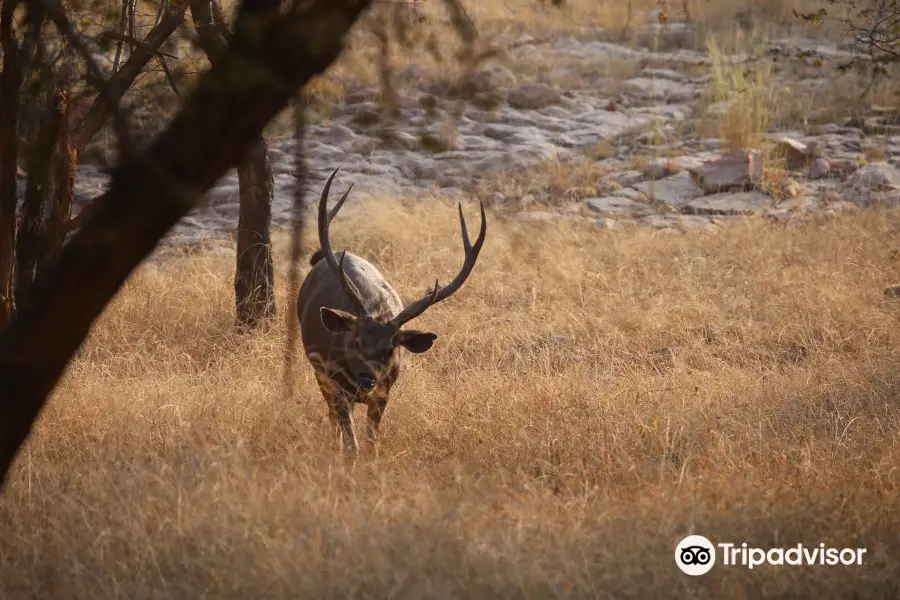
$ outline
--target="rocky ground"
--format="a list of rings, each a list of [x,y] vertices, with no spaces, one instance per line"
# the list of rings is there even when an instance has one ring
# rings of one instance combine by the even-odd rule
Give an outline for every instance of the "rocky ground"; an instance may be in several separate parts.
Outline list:
[[[488,65],[471,77],[476,96],[455,119],[454,136],[441,129],[454,121],[455,102],[445,83],[429,81],[415,64],[397,73],[401,108],[391,123],[386,123],[376,103],[376,90],[344,80],[345,99],[333,107],[330,118],[309,126],[305,143],[312,193],[317,193],[332,168],[341,167],[335,188],[339,191],[352,182],[355,190],[348,212],[356,201],[378,196],[425,197],[478,197],[506,209],[512,218],[531,220],[574,219],[609,229],[629,224],[675,232],[692,227],[714,230],[727,220],[754,213],[781,221],[900,201],[900,126],[884,116],[820,126],[814,135],[797,131],[769,132],[769,144],[785,157],[783,176],[775,183],[765,178],[760,152],[725,150],[725,140],[699,137],[686,126],[703,109],[701,99],[710,82],[708,54],[681,49],[660,53],[606,42],[567,38],[545,42],[526,36],[516,41],[508,66]],[[232,171],[209,192],[207,202],[180,222],[169,241],[188,243],[234,230],[238,216],[238,179]],[[596,177],[589,186],[527,185],[505,191],[493,182],[504,177],[527,177],[528,169],[548,159],[577,165],[589,161]],[[293,190],[292,161],[294,142],[289,136],[268,140],[276,188],[272,222],[277,226],[288,224]],[[79,205],[100,193],[108,182],[101,166],[83,163],[78,171],[77,192]],[[810,53],[809,42],[798,38],[770,41],[770,52],[818,54],[834,58],[844,54],[834,46],[817,44]],[[597,66],[620,60],[632,65],[627,76],[615,78]],[[536,61],[559,66],[536,77],[522,75]],[[873,148],[880,148],[879,160],[864,160]],[[828,83],[812,77],[807,86]],[[735,55],[728,60],[746,61],[749,57]]]

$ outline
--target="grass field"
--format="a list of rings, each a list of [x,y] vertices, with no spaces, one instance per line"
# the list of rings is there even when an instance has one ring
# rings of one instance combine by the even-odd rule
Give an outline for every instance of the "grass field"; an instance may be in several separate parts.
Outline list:
[[[430,353],[409,357],[385,417],[379,454],[345,467],[309,367],[302,359],[294,368],[296,396],[285,401],[281,381],[284,326],[247,340],[232,331],[232,257],[208,252],[162,266],[145,265],[106,312],[42,416],[0,499],[0,597],[5,598],[625,598],[896,597],[900,580],[898,510],[900,306],[881,292],[900,275],[893,253],[900,227],[900,211],[868,212],[790,228],[751,220],[712,234],[661,235],[648,231],[591,231],[564,224],[517,224],[489,214],[488,238],[475,272],[461,292],[414,323],[441,336]],[[422,209],[377,201],[335,222],[333,240],[375,261],[407,301],[456,271],[462,258],[453,206]],[[868,548],[863,566],[715,568],[708,575],[690,579],[674,566],[674,546],[688,533],[765,548],[796,545]],[[281,317],[290,307],[283,278],[279,280]]]

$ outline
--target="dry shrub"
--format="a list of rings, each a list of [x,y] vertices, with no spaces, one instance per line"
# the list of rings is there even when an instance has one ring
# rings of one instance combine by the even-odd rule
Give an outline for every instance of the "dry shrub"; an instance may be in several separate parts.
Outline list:
[[[379,455],[345,470],[309,367],[302,360],[296,370],[297,396],[285,402],[280,391],[281,330],[243,339],[232,332],[232,258],[217,252],[140,268],[103,316],[55,394],[13,470],[0,502],[0,598],[130,598],[559,597],[895,597],[897,592],[898,504],[898,305],[880,294],[900,273],[890,256],[900,225],[900,213],[891,210],[784,229],[749,219],[714,236],[661,236],[650,231],[592,232],[560,223],[518,224],[493,216],[480,262],[463,291],[425,314],[415,325],[440,334],[432,351],[409,359],[387,412]],[[453,205],[435,202],[426,206],[372,201],[335,222],[333,241],[371,258],[408,300],[456,271],[462,258]],[[869,548],[863,567],[716,568],[707,577],[686,578],[672,564],[675,544],[691,531],[722,540],[767,547],[807,544]],[[279,311],[292,310],[281,275]],[[661,366],[656,349],[670,347],[674,359]],[[286,249],[280,243],[277,264],[285,265]]]

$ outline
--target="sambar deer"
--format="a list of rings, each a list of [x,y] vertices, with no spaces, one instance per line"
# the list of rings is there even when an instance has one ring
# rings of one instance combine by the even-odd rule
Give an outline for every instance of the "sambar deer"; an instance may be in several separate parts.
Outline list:
[[[318,231],[320,248],[310,259],[311,269],[306,276],[298,293],[297,307],[302,343],[328,407],[331,423],[340,428],[345,450],[353,456],[358,450],[351,411],[357,402],[367,406],[367,431],[370,443],[374,445],[391,390],[400,373],[400,347],[417,354],[430,349],[437,336],[433,333],[400,328],[432,305],[446,299],[461,287],[472,271],[486,236],[486,215],[481,203],[481,228],[474,245],[470,242],[461,205],[459,211],[465,254],[463,267],[450,284],[440,289],[436,279],[434,288],[419,300],[404,307],[398,294],[370,262],[345,250],[338,261],[330,246],[329,226],[352,190],[352,183],[331,211],[327,211],[327,199],[333,179],[337,173],[336,168],[327,179],[318,204]]]

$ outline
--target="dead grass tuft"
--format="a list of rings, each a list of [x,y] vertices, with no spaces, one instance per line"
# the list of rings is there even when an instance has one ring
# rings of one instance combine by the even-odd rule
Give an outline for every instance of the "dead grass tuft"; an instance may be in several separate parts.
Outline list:
[[[164,265],[144,265],[110,306],[52,399],[14,470],[0,504],[0,598],[347,597],[646,597],[753,596],[895,597],[897,591],[898,425],[899,305],[881,291],[900,277],[890,253],[900,229],[900,213],[891,210],[784,229],[749,219],[714,236],[660,236],[650,231],[592,232],[560,223],[513,224],[493,214],[482,258],[466,288],[415,323],[441,335],[431,352],[410,359],[386,415],[380,455],[347,472],[335,454],[336,438],[327,431],[325,408],[306,363],[296,367],[297,397],[286,401],[280,395],[282,329],[246,339],[232,332],[231,258],[210,252]],[[461,258],[453,206],[373,202],[335,223],[334,239],[376,262],[406,299],[420,294],[433,278],[455,272]],[[673,547],[690,532],[761,547],[820,544],[869,548],[864,567],[759,568],[752,571],[717,566],[704,578],[688,579],[672,565]],[[281,316],[291,309],[283,279],[279,279]],[[287,248],[280,245],[277,259],[283,272]]]

